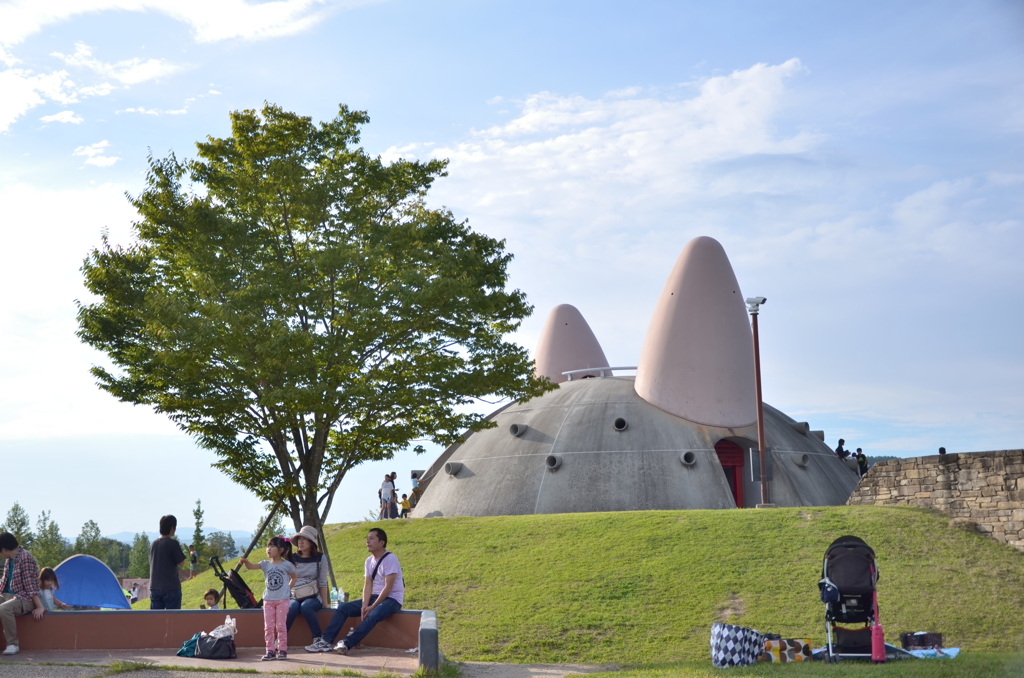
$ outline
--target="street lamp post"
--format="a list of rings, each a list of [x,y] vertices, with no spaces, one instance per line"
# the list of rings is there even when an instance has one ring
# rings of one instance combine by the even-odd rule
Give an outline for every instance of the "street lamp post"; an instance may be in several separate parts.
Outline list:
[[[768,300],[764,297],[753,297],[745,300],[752,319],[753,345],[755,368],[756,409],[757,420],[761,491],[761,506],[771,506],[767,475],[766,450],[763,417],[763,411],[759,351],[758,321],[759,307]]]

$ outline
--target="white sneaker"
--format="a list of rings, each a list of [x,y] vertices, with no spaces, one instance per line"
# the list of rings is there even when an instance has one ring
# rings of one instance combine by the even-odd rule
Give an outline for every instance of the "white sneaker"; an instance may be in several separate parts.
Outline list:
[[[336,652],[343,655],[347,655],[350,649],[344,640],[337,642],[334,648]]]
[[[17,644],[8,644],[2,653],[4,655],[14,655],[16,654],[21,650]]]

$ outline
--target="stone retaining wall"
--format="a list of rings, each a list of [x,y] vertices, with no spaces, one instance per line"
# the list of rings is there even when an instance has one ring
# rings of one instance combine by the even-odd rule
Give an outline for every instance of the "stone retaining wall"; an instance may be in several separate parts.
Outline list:
[[[846,505],[914,505],[939,510],[950,516],[959,526],[986,534],[1000,542],[1009,544],[1024,552],[1024,450],[999,451],[941,455],[883,461],[875,464],[861,480]]]

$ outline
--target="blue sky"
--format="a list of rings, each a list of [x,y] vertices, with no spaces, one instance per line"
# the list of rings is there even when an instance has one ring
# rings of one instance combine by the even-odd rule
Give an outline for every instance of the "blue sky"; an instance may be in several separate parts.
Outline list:
[[[765,401],[872,454],[917,455],[944,445],[952,451],[1017,448],[1024,444],[1021,296],[1024,286],[1024,12],[1019,3],[633,2],[284,2],[123,0],[0,2],[0,221],[5,239],[0,325],[0,441],[8,477],[22,478],[3,494],[31,512],[50,510],[67,536],[94,518],[105,533],[151,529],[167,510],[185,518],[201,496],[209,525],[252,530],[259,503],[209,467],[212,458],[150,411],[118,403],[95,387],[87,369],[103,358],[75,340],[74,300],[85,298],[78,266],[106,229],[115,242],[128,242],[133,215],[123,195],[142,190],[147,154],[190,156],[198,139],[228,133],[228,111],[273,103],[320,120],[333,116],[339,103],[370,112],[362,143],[383,157],[448,157],[451,171],[429,197],[485,233],[505,239],[514,255],[511,284],[525,291],[537,310],[514,339],[531,349],[550,307],[571,302],[586,316],[612,363],[635,365],[655,298],[685,242],[698,235],[715,236],[726,248],[744,293],[769,297],[761,317]],[[344,481],[331,520],[359,520],[373,505],[378,475],[426,467],[433,457],[407,456],[361,469]]]

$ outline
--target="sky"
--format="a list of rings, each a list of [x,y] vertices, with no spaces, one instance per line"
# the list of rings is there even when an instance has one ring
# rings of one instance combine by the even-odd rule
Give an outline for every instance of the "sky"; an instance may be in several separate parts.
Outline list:
[[[449,173],[427,198],[489,236],[503,238],[512,254],[510,286],[524,291],[536,310],[511,339],[532,350],[549,309],[564,302],[581,309],[613,365],[635,365],[656,297],[687,240],[705,234],[723,243],[745,296],[766,296],[759,323],[764,401],[868,454],[901,456],[1024,446],[1024,321],[1024,6],[1014,2],[633,2],[226,0],[4,0],[0,2],[0,227],[4,238],[0,316],[0,441],[6,502],[19,502],[34,519],[46,509],[71,538],[91,519],[107,534],[155,529],[160,514],[173,513],[187,526],[197,498],[203,501],[207,526],[252,531],[262,510],[259,501],[209,466],[216,459],[154,412],[118,402],[97,388],[88,370],[105,358],[76,339],[75,300],[88,301],[79,266],[105,232],[113,243],[130,243],[134,216],[125,196],[143,190],[148,155],[194,157],[195,141],[229,134],[229,112],[273,103],[320,121],[335,116],[339,103],[370,114],[361,143],[384,158],[449,158]],[[426,468],[440,450],[361,467],[345,478],[328,521],[362,520],[374,506],[379,476]]]

